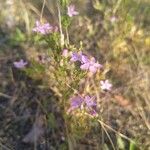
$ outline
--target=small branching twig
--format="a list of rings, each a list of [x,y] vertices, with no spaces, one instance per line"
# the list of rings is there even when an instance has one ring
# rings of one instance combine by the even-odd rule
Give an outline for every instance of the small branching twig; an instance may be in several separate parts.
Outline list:
[[[6,94],[0,92],[0,96],[5,97],[3,98],[11,99],[13,97]]]

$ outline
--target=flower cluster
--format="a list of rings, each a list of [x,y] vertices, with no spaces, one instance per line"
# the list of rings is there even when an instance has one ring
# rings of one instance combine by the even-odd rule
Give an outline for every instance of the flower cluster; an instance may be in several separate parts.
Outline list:
[[[85,111],[91,115],[96,116],[97,114],[97,110],[96,112],[97,108],[97,104],[95,98],[95,96],[92,96],[92,97],[88,95],[87,96],[83,97],[85,98],[78,96],[71,98],[71,104],[69,110],[68,108],[68,113],[70,113],[75,110],[78,109],[84,110]]]
[[[68,110],[68,113],[70,113],[77,109],[84,110],[88,113],[93,116],[97,116],[97,103],[95,99],[96,99],[95,96],[92,96],[92,97],[88,95],[84,97],[85,98],[78,96],[74,96],[76,97],[71,98],[70,107]],[[101,89],[106,91],[110,91],[112,87],[112,84],[107,80],[103,81],[100,81],[100,85]]]
[[[102,65],[97,62],[96,61],[94,57],[93,57],[90,59],[84,54],[80,51],[81,52],[73,52],[71,53],[71,57],[70,61],[73,62],[79,61],[81,64],[80,68],[81,70],[85,70],[90,72],[94,74],[95,73],[104,66],[102,66]],[[62,55],[63,56],[66,58],[69,57],[69,53],[67,49],[64,49]]]
[[[64,61],[62,60],[64,60],[71,64],[77,62],[78,62],[80,69],[84,71],[90,72],[92,75],[97,73],[103,66],[93,57],[91,57],[85,54],[81,51],[77,52],[67,51],[69,50],[65,48],[62,52],[62,57],[66,58],[61,60],[63,63]],[[97,111],[97,105],[98,101],[96,100],[96,96],[84,95],[86,96],[73,96],[70,100],[70,106],[68,110],[68,114],[73,113],[77,110],[81,110],[81,112],[85,112],[93,116],[97,116],[98,112]],[[33,32],[39,33],[43,35],[46,35],[58,31],[58,28],[53,26],[48,23],[43,24],[38,21],[36,21],[36,25],[33,29]],[[104,81],[100,81],[99,88],[100,86],[100,90],[104,92],[111,91],[112,87],[112,84],[107,80],[102,80]],[[67,15],[70,17],[72,17],[79,14],[75,9],[75,5],[71,5],[67,7]],[[22,60],[18,61],[20,62],[14,62],[15,67],[20,68],[24,68],[27,64],[27,62],[25,62]],[[39,58],[40,63],[45,64],[43,63],[48,62],[50,61],[49,57],[43,56],[40,55]],[[115,21],[115,18],[112,18],[112,22]]]
[[[33,29],[32,31],[38,33],[43,34],[41,35],[45,35],[53,32],[57,32],[58,30],[59,29],[55,26],[53,26],[48,23],[42,24],[38,21],[36,21],[36,25]]]
[[[84,57],[82,59],[83,64],[79,67],[83,70],[88,70],[92,73],[96,73],[97,71],[98,70],[102,68],[102,65],[97,62],[96,61],[94,57],[90,58],[92,59],[86,59],[88,58]]]
[[[80,69],[82,70],[86,70],[94,74],[95,72],[96,74],[97,70],[101,69],[103,66],[97,62],[96,61],[94,57],[93,57],[89,59],[87,55],[83,54],[83,52],[82,51],[76,52],[69,52],[68,49],[64,49],[62,53],[62,56],[65,58],[70,59],[70,62],[80,62]],[[85,98],[78,96],[76,96],[72,98],[71,97],[70,108],[68,109],[68,113],[74,112],[76,110],[84,110],[91,115],[96,116],[97,114],[97,102],[95,100],[95,96],[91,97],[87,95],[87,96],[83,97]],[[100,81],[100,89],[103,91],[111,91],[112,87],[112,84],[107,80],[103,80],[105,81]]]

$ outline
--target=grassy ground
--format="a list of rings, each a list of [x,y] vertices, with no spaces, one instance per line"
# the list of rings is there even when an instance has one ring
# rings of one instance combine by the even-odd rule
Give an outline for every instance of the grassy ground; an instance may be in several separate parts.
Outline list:
[[[48,47],[45,43],[35,43],[36,39],[31,32],[35,18],[39,17],[41,13],[42,4],[32,1],[27,2],[14,0],[14,5],[8,4],[1,1],[0,28],[0,148],[5,150],[9,149],[16,150],[28,150],[32,149],[47,150],[88,149],[95,150],[116,149],[133,150],[129,141],[115,133],[107,127],[106,131],[97,123],[93,123],[92,129],[89,129],[84,126],[79,130],[75,130],[76,134],[69,133],[62,109],[59,105],[59,99],[57,95],[57,90],[43,81],[43,74],[36,74],[32,77],[27,75],[24,71],[20,71],[13,67],[13,62],[19,58],[23,58],[31,62],[37,58],[37,56],[42,54]],[[96,57],[101,62],[106,62],[110,68],[108,75],[112,80],[115,88],[112,95],[107,94],[104,101],[101,105],[101,118],[112,128],[135,141],[138,149],[146,150],[150,149],[150,96],[149,92],[150,88],[150,37],[149,33],[150,15],[150,2],[147,0],[140,1],[129,0],[117,2],[102,1],[100,4],[98,0],[93,1],[80,1],[76,2],[77,7],[81,15],[73,21],[72,25],[69,30],[70,43],[79,46],[80,41],[83,41],[84,50]],[[43,17],[57,24],[56,16],[55,2],[50,1],[45,8]],[[112,7],[119,21],[112,25],[110,21]]]

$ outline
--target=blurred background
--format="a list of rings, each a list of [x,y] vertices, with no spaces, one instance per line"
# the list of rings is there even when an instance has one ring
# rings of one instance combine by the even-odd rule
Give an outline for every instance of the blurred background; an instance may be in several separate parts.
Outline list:
[[[51,87],[43,88],[42,75],[27,76],[24,72],[18,70],[13,67],[13,62],[21,58],[30,61],[49,47],[45,43],[37,42],[37,37],[31,32],[36,20],[42,19],[55,25],[58,25],[58,21],[57,0],[0,0],[0,148],[4,150],[10,149],[17,150],[31,150],[35,149],[42,150],[68,150],[73,144],[72,149],[89,149],[94,150],[109,149],[113,149],[109,138],[101,133],[97,126],[93,129],[87,132],[86,136],[80,138],[74,141],[73,137],[67,135],[64,129],[66,126],[61,111],[56,102],[58,100]],[[115,97],[112,99],[113,103],[108,104],[108,107],[102,109],[107,110],[102,113],[102,117],[110,122],[112,127],[128,136],[137,142],[139,149],[146,150],[150,149],[150,61],[150,0],[75,0],[70,1],[75,5],[79,15],[74,18],[68,30],[69,34],[70,43],[79,47],[82,42],[85,51],[96,57],[101,62],[106,62],[110,70],[108,75],[111,79],[116,90],[114,92]],[[124,140],[117,137],[112,133],[109,133],[112,140],[116,148],[126,150],[130,148],[131,144]],[[42,116],[44,109],[50,114],[48,119]],[[44,124],[48,120],[51,125]],[[43,14],[41,17],[41,12],[44,5]],[[36,132],[36,137],[33,136],[33,132]],[[101,148],[102,142],[105,148]]]

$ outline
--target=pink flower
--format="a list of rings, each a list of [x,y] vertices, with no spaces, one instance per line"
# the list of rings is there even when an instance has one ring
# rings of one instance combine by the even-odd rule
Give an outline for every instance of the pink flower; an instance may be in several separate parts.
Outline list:
[[[112,84],[107,80],[103,81],[100,81],[100,86],[102,90],[106,90],[110,91],[112,87]]]
[[[69,54],[68,49],[63,49],[62,56],[66,58],[70,55]]]
[[[85,55],[82,54],[80,59],[82,59],[80,61],[82,64],[87,63],[89,62],[89,58]]]
[[[70,61],[72,62],[81,61],[82,53],[83,52],[80,52],[76,53],[78,52],[74,52],[71,54],[71,58]]]
[[[91,59],[90,59],[80,51],[81,52],[76,53],[78,52],[74,52],[72,53],[70,61],[73,62],[79,61],[81,64],[80,68],[82,69],[80,70],[88,70],[93,73],[96,73],[97,70],[102,68],[103,66],[97,62],[96,61],[94,57]]]
[[[102,66],[102,65],[97,62],[96,61],[94,57],[90,60],[86,59],[87,60],[83,62],[86,62],[84,63],[79,67],[83,70],[88,70],[93,73],[96,73],[97,70],[103,67]]]
[[[13,63],[16,68],[21,69],[25,68],[25,66],[29,63],[25,62],[22,58],[21,60],[17,62],[17,61]]]
[[[84,98],[86,106],[89,107],[93,107],[97,105],[96,101],[95,100],[95,96],[91,97],[89,95],[85,96],[85,100]]]
[[[74,97],[71,99],[71,107],[74,108],[80,108],[83,102],[83,98],[82,98],[78,96]]]
[[[115,23],[118,19],[116,16],[112,16],[110,19],[111,23]]]
[[[75,9],[75,6],[74,5],[70,5],[69,7],[68,5],[67,11],[67,15],[70,17],[72,17],[79,14]]]
[[[38,21],[36,21],[36,25],[33,29],[33,32],[35,32],[39,33],[43,35],[48,34],[53,32],[57,32],[58,28],[56,27],[51,26],[49,23],[42,24]]]

